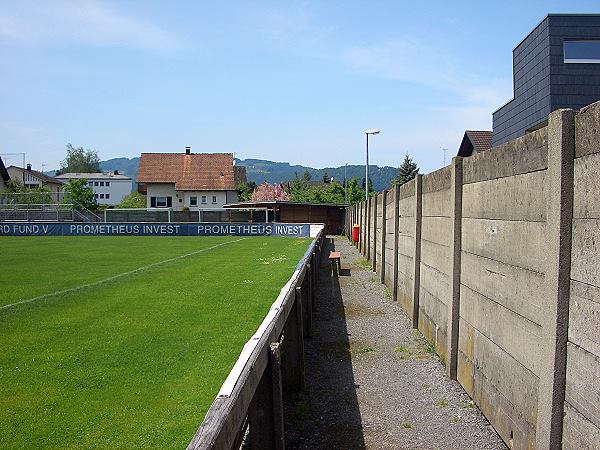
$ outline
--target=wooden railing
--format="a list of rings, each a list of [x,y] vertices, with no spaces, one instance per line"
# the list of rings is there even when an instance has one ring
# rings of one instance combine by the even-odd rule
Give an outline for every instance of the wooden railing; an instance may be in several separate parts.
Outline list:
[[[283,392],[301,391],[304,387],[304,337],[311,335],[312,312],[321,257],[325,240],[324,229],[319,232],[286,284],[257,331],[247,343],[196,433],[188,446],[187,450],[237,449],[244,438],[248,440],[252,449],[284,449],[283,412]]]

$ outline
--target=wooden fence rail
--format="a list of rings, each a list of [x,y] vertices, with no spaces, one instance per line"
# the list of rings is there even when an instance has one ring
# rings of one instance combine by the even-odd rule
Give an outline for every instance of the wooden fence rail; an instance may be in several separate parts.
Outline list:
[[[283,288],[260,327],[244,347],[240,356],[187,448],[189,450],[231,450],[238,447],[247,431],[251,448],[266,450],[284,448],[282,390],[293,391],[304,389],[304,337],[311,334],[313,304],[315,299],[316,285],[325,238],[324,229],[319,232],[295,270],[293,275]]]

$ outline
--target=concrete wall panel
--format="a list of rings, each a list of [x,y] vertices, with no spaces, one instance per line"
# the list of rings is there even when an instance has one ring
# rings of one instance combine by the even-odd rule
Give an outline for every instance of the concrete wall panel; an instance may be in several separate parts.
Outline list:
[[[545,279],[543,274],[513,266],[487,258],[468,253],[463,253],[461,259],[461,283],[495,302],[537,324],[541,323],[540,317],[543,313],[544,297],[544,285]]]
[[[422,213],[423,217],[428,216],[437,216],[450,217],[452,212],[451,207],[451,193],[450,189],[446,189],[423,194],[423,198]]]
[[[428,265],[445,274],[451,274],[451,257],[449,248],[423,239],[421,242],[421,260],[428,264]]]
[[[572,343],[568,343],[567,350],[567,366],[566,389],[565,398],[567,402],[575,408],[591,422],[595,427],[600,428],[600,382],[600,357],[593,354]]]
[[[574,219],[573,224],[572,249],[571,270],[571,278],[594,286],[600,286],[600,258],[597,257],[600,253],[600,219]]]
[[[449,275],[442,272],[430,265],[425,261],[421,259],[421,287],[425,289],[434,297],[446,305],[449,299],[450,291],[450,279]]]
[[[584,416],[567,402],[565,402],[565,412],[563,432],[563,450],[600,449],[600,429],[593,424]]]
[[[533,448],[535,440],[535,425],[537,421],[537,393],[539,381],[538,377],[524,367],[508,354],[464,320],[460,321],[460,331],[458,369],[458,380],[479,407],[502,438],[514,448]]]
[[[595,153],[588,156],[576,159],[574,163],[574,197],[573,214],[574,218],[600,218],[600,202],[597,200],[600,199],[600,185],[598,178],[600,171],[600,153]],[[600,146],[597,150],[600,151]]]
[[[545,231],[545,223],[539,222],[523,222],[465,218],[462,222],[462,251],[471,253],[523,268],[542,273],[544,272],[546,255],[544,251]]]
[[[442,245],[445,247],[449,248],[452,243],[452,231],[451,227],[452,223],[449,217],[424,217],[422,219],[422,224],[421,233],[422,239]]]
[[[462,210],[463,218],[479,218],[513,220],[534,221],[546,221],[545,175],[547,171],[539,171],[525,174],[469,184],[463,187],[463,205]]]
[[[542,170],[546,169],[548,164],[548,133],[546,127],[496,147],[491,150],[476,154],[463,160],[463,183],[467,184]]]
[[[418,328],[427,340],[434,346],[437,353],[442,361],[446,362],[447,330],[447,305],[433,295],[421,284],[420,291],[420,298],[419,307],[420,307]]]
[[[541,364],[540,358],[541,354],[540,350],[542,345],[542,335],[540,326],[507,309],[461,284],[461,297],[460,312],[461,320],[466,320],[481,333],[514,358],[522,365],[539,377]]]
[[[597,102],[587,107],[582,109],[577,115],[575,119],[575,157],[578,158],[586,155],[600,152],[600,102]]]
[[[600,357],[600,288],[575,281],[571,281],[571,285],[569,315],[569,341],[599,357]]]

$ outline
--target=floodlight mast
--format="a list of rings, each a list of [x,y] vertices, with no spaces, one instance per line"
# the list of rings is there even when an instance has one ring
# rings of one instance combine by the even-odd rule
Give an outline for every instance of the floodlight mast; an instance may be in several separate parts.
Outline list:
[[[365,131],[366,137],[366,162],[365,175],[366,173],[365,180],[365,200],[368,201],[369,197],[369,135],[376,135],[380,133],[379,129],[372,128]]]

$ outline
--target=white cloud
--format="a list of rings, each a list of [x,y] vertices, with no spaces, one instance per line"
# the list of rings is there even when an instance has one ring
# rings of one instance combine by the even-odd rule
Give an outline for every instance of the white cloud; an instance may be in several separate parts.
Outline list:
[[[28,44],[45,44],[70,43],[103,46],[117,46],[164,51],[178,47],[178,40],[169,32],[155,25],[140,19],[129,16],[102,2],[93,0],[73,1],[66,0],[49,2],[23,2],[0,6],[0,40],[16,41]]]
[[[380,77],[423,85],[438,90],[457,94],[464,103],[488,108],[488,113],[505,102],[510,91],[510,84],[507,80],[491,79],[482,79],[475,75],[477,61],[471,62],[461,62],[457,56],[441,45],[433,45],[425,41],[410,37],[402,39],[389,40],[378,44],[351,47],[342,52],[342,60],[354,70]]]

